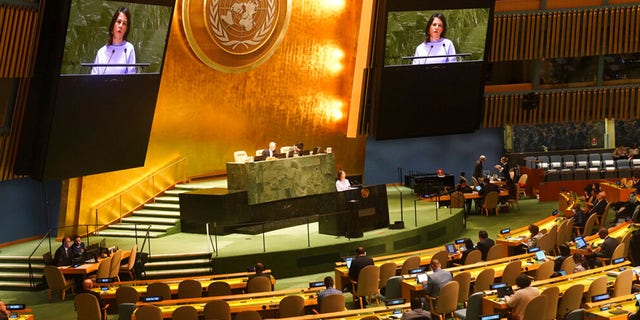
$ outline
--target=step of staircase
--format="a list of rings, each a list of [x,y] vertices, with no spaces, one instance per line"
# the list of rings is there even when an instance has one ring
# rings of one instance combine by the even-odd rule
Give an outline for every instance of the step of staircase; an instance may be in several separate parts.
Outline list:
[[[158,210],[146,209],[140,209],[142,210],[138,210],[134,211],[134,216],[158,217],[173,218],[180,218],[180,211],[176,210],[177,211]]]
[[[133,215],[135,216],[126,217],[122,219],[122,223],[144,224],[146,225],[153,224],[157,224],[174,225],[180,222],[180,218],[169,218],[153,217],[137,216]]]
[[[148,225],[132,224],[122,223],[120,224],[113,224],[109,226],[109,229],[124,230],[134,231],[137,229],[139,235],[144,232],[146,232],[147,228],[150,226],[149,230],[156,232],[165,232],[170,231],[170,229],[176,227],[173,225],[160,225],[156,224]]]
[[[173,196],[166,195],[162,196],[159,196],[155,198],[156,203],[171,203],[178,204],[179,202],[179,197],[177,196]]]
[[[180,207],[179,203],[163,203],[157,202],[155,203],[148,203],[144,205],[144,209],[160,210],[179,211]]]
[[[145,265],[145,278],[149,279],[158,278],[185,277],[188,276],[203,275],[212,273],[210,256],[211,258],[211,253],[205,252],[200,253],[178,254],[157,254],[149,257],[149,261]]]
[[[0,256],[0,290],[27,290],[31,289],[29,269],[29,256]],[[33,274],[33,278],[36,285],[42,284],[44,263],[42,256],[34,256],[31,260],[31,265]]]
[[[97,235],[105,237],[127,237],[134,238],[136,235],[134,231],[132,230],[122,230],[107,228],[109,229],[101,230]],[[152,238],[156,238],[168,235],[164,232],[158,232],[150,231],[149,233],[149,237]],[[138,233],[138,237],[142,236],[142,235],[139,230]]]

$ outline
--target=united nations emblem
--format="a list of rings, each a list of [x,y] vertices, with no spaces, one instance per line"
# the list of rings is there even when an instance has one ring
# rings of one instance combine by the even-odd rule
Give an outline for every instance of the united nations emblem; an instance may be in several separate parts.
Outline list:
[[[242,72],[256,67],[267,60],[274,52],[284,36],[290,18],[291,0],[209,0],[199,1],[183,0],[182,11],[182,25],[190,45],[195,54],[206,64],[218,70],[228,72]]]

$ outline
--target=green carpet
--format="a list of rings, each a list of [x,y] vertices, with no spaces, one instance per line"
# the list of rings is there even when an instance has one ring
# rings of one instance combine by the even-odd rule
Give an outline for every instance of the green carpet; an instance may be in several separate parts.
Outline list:
[[[540,202],[534,199],[520,200],[520,209],[509,212],[502,212],[497,216],[472,215],[468,218],[466,231],[459,235],[455,235],[443,243],[451,242],[459,238],[468,237],[475,241],[479,230],[485,229],[492,237],[505,227],[518,228],[542,219],[550,214],[557,206],[557,202]],[[37,320],[75,319],[73,301],[68,298],[64,303],[60,301],[59,295],[55,295],[53,303],[48,303],[47,290],[35,292],[15,291],[0,291],[0,298],[7,303],[26,303],[33,311]],[[389,187],[389,198],[390,221],[400,220],[400,202],[402,197],[402,216],[408,229],[412,227],[416,217],[420,226],[433,220],[434,205],[430,203],[418,202],[414,211],[414,196],[405,188]],[[151,241],[151,250],[158,253],[163,252],[171,253],[178,252],[184,252],[186,242],[191,251],[208,251],[208,239],[203,235],[199,235],[180,233]],[[236,238],[218,239],[218,250],[221,255],[242,254],[263,250],[261,236],[235,235]],[[325,272],[296,277],[278,279],[275,290],[306,287],[310,281],[320,281],[327,275],[333,275],[333,269]],[[31,242],[1,249],[3,255],[28,255],[33,249],[35,244]],[[290,238],[277,236],[278,233],[265,235],[270,249],[279,246],[287,247],[292,245]],[[107,243],[113,243],[122,248],[130,247],[135,241],[130,239],[110,238]],[[312,240],[312,245],[318,245],[318,241],[345,241],[332,236]],[[449,211],[445,208],[440,208],[439,215],[446,215]],[[110,315],[108,319],[118,319],[117,315]],[[55,242],[52,246],[54,250],[58,246]],[[307,227],[301,227],[305,234]],[[47,252],[48,247],[41,250]],[[306,241],[301,245],[307,245]]]

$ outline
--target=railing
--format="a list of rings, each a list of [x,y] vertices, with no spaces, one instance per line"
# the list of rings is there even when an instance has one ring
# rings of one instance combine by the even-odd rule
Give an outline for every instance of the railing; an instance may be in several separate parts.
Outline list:
[[[94,221],[91,222],[95,229],[91,231],[96,233],[105,226],[116,221],[121,221],[122,218],[145,203],[151,200],[169,188],[179,183],[187,181],[186,172],[186,159],[182,158],[172,162],[153,172],[128,188],[97,205],[89,210],[94,213]]]

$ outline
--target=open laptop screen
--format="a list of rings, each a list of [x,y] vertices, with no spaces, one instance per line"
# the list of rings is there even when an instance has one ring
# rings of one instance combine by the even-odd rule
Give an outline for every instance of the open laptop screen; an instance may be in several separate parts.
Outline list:
[[[576,244],[576,248],[578,249],[582,249],[587,247],[587,245],[584,239],[584,237],[580,236],[575,238],[574,241]]]
[[[457,251],[455,245],[451,243],[452,244],[446,244],[445,247],[446,247],[446,251],[450,254],[456,253]]]
[[[544,261],[546,259],[546,255],[545,255],[544,251],[537,251],[536,254],[536,260],[539,261]]]

